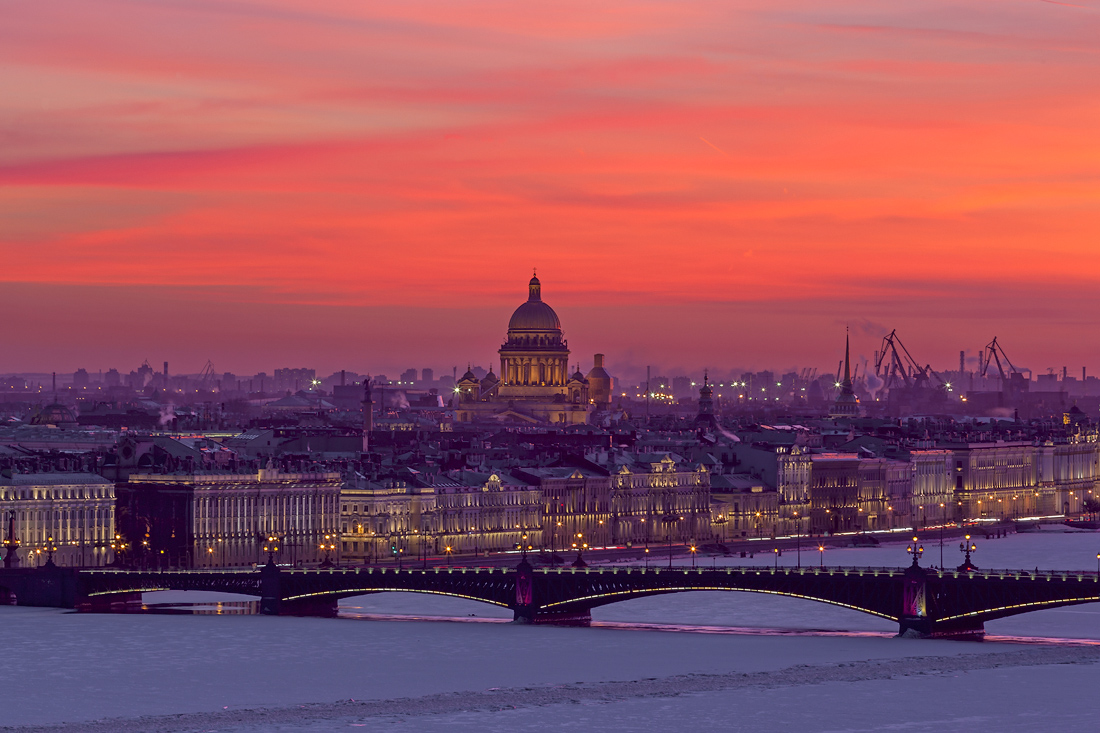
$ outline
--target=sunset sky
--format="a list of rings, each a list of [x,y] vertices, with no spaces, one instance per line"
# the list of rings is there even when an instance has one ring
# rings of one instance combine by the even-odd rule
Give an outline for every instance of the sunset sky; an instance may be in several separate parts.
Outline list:
[[[584,369],[602,351],[613,374],[650,363],[665,371],[806,366],[835,369],[849,324],[855,353],[869,357],[893,327],[918,359],[946,370],[996,336],[1018,367],[1100,369],[1100,0],[850,1],[557,0],[550,2],[302,0],[15,0],[3,4],[0,32],[0,304],[4,311],[0,371],[134,368],[144,359],[195,372],[206,362],[241,374],[288,365],[369,372],[490,363],[534,267]]]

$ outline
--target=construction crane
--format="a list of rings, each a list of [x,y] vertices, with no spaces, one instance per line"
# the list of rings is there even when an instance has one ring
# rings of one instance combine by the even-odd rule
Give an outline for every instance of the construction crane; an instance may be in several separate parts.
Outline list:
[[[215,385],[215,376],[214,367],[211,361],[209,359],[199,375],[200,389],[202,391],[212,391]]]
[[[1016,368],[1009,359],[995,336],[992,341],[986,346],[979,358],[981,366],[979,377],[985,377],[991,363],[996,363],[1000,378],[1004,382],[1016,374],[1022,375],[1026,371],[1030,380],[1031,370],[1026,368],[1022,369]],[[1004,365],[1007,365],[1010,371],[1006,373]]]
[[[929,365],[922,366],[915,360],[896,334],[896,330],[892,330],[890,334],[884,337],[881,348],[877,353],[875,365],[875,374],[883,380],[885,389],[906,388],[919,388],[928,387],[934,378],[937,387],[950,388],[949,384]]]

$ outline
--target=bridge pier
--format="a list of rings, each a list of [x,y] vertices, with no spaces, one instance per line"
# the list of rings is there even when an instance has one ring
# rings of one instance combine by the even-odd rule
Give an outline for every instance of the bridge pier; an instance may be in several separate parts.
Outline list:
[[[940,622],[926,618],[901,618],[898,637],[929,639],[933,638],[981,641],[985,635],[984,624],[981,620],[973,619],[956,619],[944,622]]]
[[[514,612],[514,623],[521,624],[546,625],[576,627],[589,627],[591,623],[591,609],[584,609],[559,612],[535,611],[534,609],[516,608]]]
[[[282,573],[270,558],[268,563],[261,569],[261,588],[260,613],[264,615],[307,616],[334,618],[338,613],[338,599],[332,595],[320,595],[290,599],[283,599]]]
[[[90,597],[84,597],[78,600],[75,605],[76,610],[80,612],[103,613],[120,610],[116,607],[132,604],[142,604],[142,592],[130,592]]]

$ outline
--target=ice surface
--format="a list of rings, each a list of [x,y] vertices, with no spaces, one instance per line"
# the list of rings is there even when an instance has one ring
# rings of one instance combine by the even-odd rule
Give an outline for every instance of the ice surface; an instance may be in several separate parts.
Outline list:
[[[874,664],[872,660],[999,655],[1023,648],[1015,644],[890,639],[894,626],[871,616],[808,601],[752,593],[679,593],[596,608],[594,619],[627,627],[581,629],[513,626],[505,609],[446,597],[389,593],[348,599],[340,604],[345,618],[321,619],[245,615],[193,616],[76,614],[50,609],[0,607],[0,646],[13,671],[0,687],[0,725],[26,725],[120,717],[291,706],[346,700],[387,700],[445,693],[646,679],[689,674],[767,674],[796,665]],[[1084,730],[1078,703],[1091,698],[1100,679],[1096,664],[981,669],[913,678],[802,684],[792,699],[790,689],[728,690],[569,704],[552,703],[515,712],[452,712],[406,721],[415,730],[522,730],[529,729],[572,730],[704,727],[722,730],[875,730],[890,724],[899,730],[1021,728],[1050,729],[1031,715],[1067,730]],[[1100,547],[1100,534],[1046,533],[979,542],[978,565],[1086,569]],[[1031,613],[987,625],[991,633],[1100,639],[1099,604]],[[838,637],[655,632],[628,627],[632,624],[797,629],[824,628],[881,634]],[[827,551],[827,561],[845,565],[901,565],[907,559],[900,545]],[[217,730],[331,730],[327,719],[216,725]],[[236,595],[167,592],[147,595],[147,602],[175,603],[249,600]],[[387,614],[452,621],[378,620]],[[348,718],[336,727],[367,725]]]

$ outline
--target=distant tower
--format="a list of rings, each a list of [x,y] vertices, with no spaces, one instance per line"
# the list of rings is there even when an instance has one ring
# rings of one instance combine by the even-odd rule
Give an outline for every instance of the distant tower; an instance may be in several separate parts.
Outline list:
[[[697,426],[702,427],[713,427],[718,425],[713,410],[713,389],[709,383],[709,374],[705,370],[704,377],[704,383],[699,392],[699,410],[696,419]]]
[[[829,413],[829,417],[850,418],[858,417],[861,411],[858,397],[854,393],[851,377],[850,366],[850,349],[849,338],[846,332],[846,344],[844,364],[844,376],[840,386],[840,391]]]
[[[586,375],[589,385],[589,394],[592,402],[596,405],[596,409],[605,409],[610,405],[613,382],[612,378],[604,368],[604,354],[594,354],[594,367]]]
[[[369,444],[370,434],[373,428],[373,399],[371,387],[371,380],[369,376],[364,378],[363,418],[362,441],[362,451],[365,455],[369,450]]]

